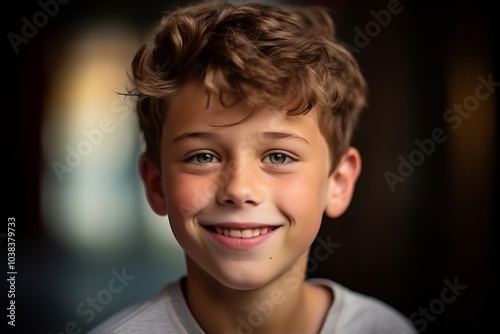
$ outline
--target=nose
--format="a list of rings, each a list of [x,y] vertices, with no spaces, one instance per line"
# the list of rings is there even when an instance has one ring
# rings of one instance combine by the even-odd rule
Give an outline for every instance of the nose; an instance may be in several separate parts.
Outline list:
[[[216,197],[218,203],[222,205],[234,207],[255,206],[259,205],[263,199],[263,186],[262,181],[259,176],[259,171],[255,170],[250,167],[246,167],[242,164],[234,164],[234,163],[227,166],[223,171],[221,175]]]

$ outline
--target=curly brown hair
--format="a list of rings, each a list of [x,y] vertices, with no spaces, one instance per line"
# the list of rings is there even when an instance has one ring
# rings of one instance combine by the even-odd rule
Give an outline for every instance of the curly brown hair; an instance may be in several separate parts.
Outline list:
[[[146,143],[146,152],[156,166],[160,166],[160,145],[162,124],[171,98],[190,81],[204,82],[208,91],[219,97],[223,105],[244,99],[256,107],[266,105],[285,109],[292,115],[308,113],[314,106],[320,111],[319,126],[331,149],[334,167],[351,144],[352,133],[358,121],[361,110],[365,107],[367,90],[366,84],[357,62],[336,38],[333,19],[328,9],[320,6],[298,6],[263,3],[234,3],[223,1],[209,1],[174,10],[166,14],[153,32],[153,37],[140,48],[133,59],[131,80],[134,87],[130,95],[137,96],[137,109],[140,127]]]

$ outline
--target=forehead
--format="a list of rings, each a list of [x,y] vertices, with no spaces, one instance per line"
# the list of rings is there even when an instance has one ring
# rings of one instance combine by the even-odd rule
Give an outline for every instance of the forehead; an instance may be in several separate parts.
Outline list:
[[[251,106],[243,102],[228,107],[222,105],[217,95],[210,93],[203,83],[196,82],[190,82],[180,90],[176,96],[170,101],[165,118],[167,123],[175,123],[176,128],[185,125],[190,125],[206,123],[215,126],[225,125],[221,121],[229,122],[225,124],[237,123],[240,119],[237,118],[246,113],[248,114],[252,112]]]
[[[164,135],[173,136],[177,133],[192,130],[208,130],[215,131],[235,127],[241,129],[249,127],[256,128],[263,130],[270,129],[274,131],[304,127],[315,131],[319,130],[318,114],[314,107],[309,113],[300,115],[288,115],[288,110],[265,106],[258,108],[254,108],[244,100],[229,106],[222,105],[217,95],[208,93],[204,84],[197,82],[191,82],[181,89],[175,97],[171,99],[166,111],[163,128]]]

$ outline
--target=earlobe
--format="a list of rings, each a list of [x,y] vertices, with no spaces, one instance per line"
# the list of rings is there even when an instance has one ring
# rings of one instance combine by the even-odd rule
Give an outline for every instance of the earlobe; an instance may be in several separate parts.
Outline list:
[[[161,174],[148,156],[144,153],[140,156],[139,163],[139,169],[141,177],[145,187],[146,195],[148,202],[155,213],[163,216],[167,214],[166,198],[162,183],[162,178]]]
[[[358,150],[352,147],[347,150],[347,151],[342,157],[338,165],[334,171],[330,176],[329,183],[329,191],[325,209],[325,213],[328,217],[333,218],[341,216],[348,208],[351,202],[355,186],[361,170],[361,158]]]

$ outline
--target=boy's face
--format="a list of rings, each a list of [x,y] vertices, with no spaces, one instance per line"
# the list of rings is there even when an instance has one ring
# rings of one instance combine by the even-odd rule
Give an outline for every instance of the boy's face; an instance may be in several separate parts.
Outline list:
[[[224,109],[214,95],[209,101],[203,85],[191,82],[172,100],[163,125],[161,144],[161,170],[157,170],[146,157],[141,158],[141,171],[147,190],[149,202],[156,213],[163,215],[168,214],[173,233],[187,255],[190,263],[197,266],[226,286],[237,289],[251,289],[259,287],[277,278],[294,265],[300,258],[304,258],[319,229],[324,212],[333,217],[340,215],[347,208],[359,169],[359,156],[351,151],[332,174],[329,173],[331,156],[327,143],[320,131],[315,110],[301,116],[288,116],[284,110],[260,109],[246,121],[236,124],[250,114],[252,108],[243,102]]]

